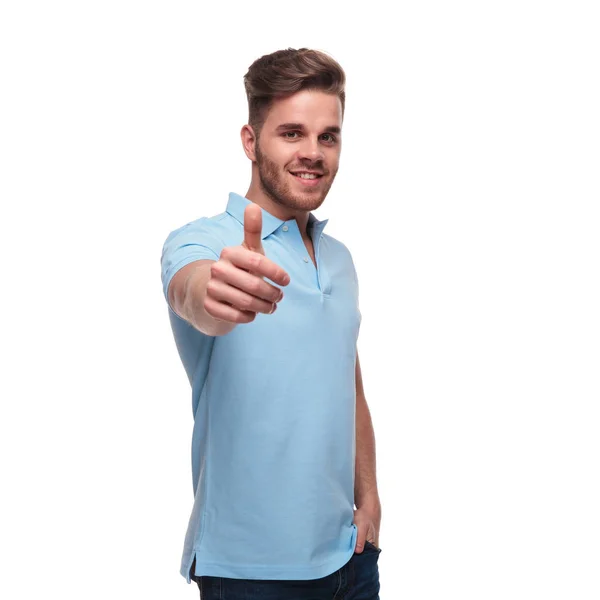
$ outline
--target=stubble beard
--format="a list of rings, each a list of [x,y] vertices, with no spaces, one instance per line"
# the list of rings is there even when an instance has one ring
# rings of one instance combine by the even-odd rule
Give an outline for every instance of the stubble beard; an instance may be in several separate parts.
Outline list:
[[[337,170],[333,174],[328,181],[323,183],[320,191],[314,191],[308,188],[305,194],[294,194],[291,189],[290,182],[285,181],[289,171],[281,170],[278,165],[262,153],[257,142],[255,150],[261,188],[270,199],[277,204],[294,210],[313,211],[320,207],[327,195],[335,178]]]

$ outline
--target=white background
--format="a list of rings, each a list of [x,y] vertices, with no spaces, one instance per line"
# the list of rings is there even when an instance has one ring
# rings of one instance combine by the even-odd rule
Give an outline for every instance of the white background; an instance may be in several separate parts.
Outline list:
[[[592,2],[505,2],[311,3],[258,2],[207,8],[203,2],[106,1],[102,2],[5,2],[0,10],[0,162],[2,289],[2,359],[0,434],[2,473],[0,597],[5,598],[197,598],[199,592],[178,574],[184,535],[193,501],[190,456],[192,421],[190,389],[173,342],[160,280],[160,255],[167,233],[187,222],[224,211],[228,192],[246,193],[251,172],[238,135],[248,116],[242,77],[255,58],[280,48],[305,46],[327,51],[343,65],[348,79],[341,168],[330,194],[316,214],[353,253],[359,277],[363,319],[359,343],[365,389],[376,431],[379,490],[383,506],[380,566],[382,600],[600,599],[600,329],[599,308],[600,24]]]

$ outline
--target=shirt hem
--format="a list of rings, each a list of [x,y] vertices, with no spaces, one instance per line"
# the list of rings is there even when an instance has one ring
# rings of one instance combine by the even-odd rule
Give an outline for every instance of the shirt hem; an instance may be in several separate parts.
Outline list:
[[[323,578],[342,568],[351,558],[354,553],[354,546],[340,558],[336,558],[316,566],[281,566],[275,567],[271,565],[229,565],[198,560],[197,556],[193,552],[191,565],[196,558],[195,570],[201,571],[201,575],[193,575],[197,577],[208,575],[212,576],[239,579],[298,580],[307,580]],[[182,571],[181,573],[188,583],[191,583],[190,566],[189,572]]]

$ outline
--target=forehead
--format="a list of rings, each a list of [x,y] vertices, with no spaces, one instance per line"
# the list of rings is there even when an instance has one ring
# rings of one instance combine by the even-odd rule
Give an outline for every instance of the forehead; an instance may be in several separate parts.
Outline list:
[[[301,123],[308,128],[314,128],[334,126],[342,127],[342,108],[340,99],[337,95],[315,90],[303,90],[288,97],[274,100],[268,113],[264,126],[270,129],[287,122]]]

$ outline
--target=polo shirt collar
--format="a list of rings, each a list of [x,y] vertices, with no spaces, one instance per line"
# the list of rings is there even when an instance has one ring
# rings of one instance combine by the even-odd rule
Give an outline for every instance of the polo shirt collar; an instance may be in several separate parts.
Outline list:
[[[252,202],[245,197],[230,191],[226,212],[243,225],[245,207]],[[261,239],[264,239],[279,228],[279,227],[286,222],[279,219],[265,210],[261,208],[262,212],[262,230]],[[317,231],[321,232],[327,223],[329,219],[319,220],[310,211],[308,219],[308,229],[313,229],[313,233]]]

